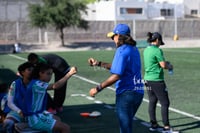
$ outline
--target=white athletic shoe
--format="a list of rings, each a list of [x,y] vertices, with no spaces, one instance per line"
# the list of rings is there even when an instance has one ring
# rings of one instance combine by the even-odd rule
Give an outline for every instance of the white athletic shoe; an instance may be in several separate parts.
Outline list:
[[[170,129],[166,130],[167,129],[163,129],[162,133],[179,133],[179,131],[173,131],[171,127]]]
[[[148,129],[151,131],[159,131],[159,132],[163,131],[163,127],[159,126],[161,125],[155,125],[157,126],[152,126]]]

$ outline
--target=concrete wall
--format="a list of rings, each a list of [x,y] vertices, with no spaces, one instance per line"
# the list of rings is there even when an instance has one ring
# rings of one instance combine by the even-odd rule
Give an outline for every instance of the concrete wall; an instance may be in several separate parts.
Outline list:
[[[115,23],[125,23],[129,25],[132,30],[133,37],[137,39],[146,39],[146,35],[148,31],[154,32],[156,31],[161,33],[163,36],[163,38],[169,38],[173,39],[174,33],[175,33],[174,26],[174,20],[139,20],[134,22],[132,21],[123,21],[119,22],[107,21],[90,21],[89,24],[90,28],[87,30],[80,29],[76,28],[68,28],[64,29],[65,37],[65,41],[68,42],[87,42],[94,41],[92,42],[110,41],[107,37],[106,39],[106,34],[114,28]],[[25,22],[12,22],[6,21],[8,22],[0,22],[0,40],[6,42],[14,42],[45,43],[50,43],[56,41],[60,41],[58,31],[57,33],[53,27],[48,28],[39,30],[38,28],[34,28],[29,25],[29,23]],[[187,38],[192,39],[200,38],[200,20],[190,19],[192,20],[178,20],[178,27],[177,25],[178,32],[178,36],[183,39],[183,38]]]
[[[23,21],[27,21],[28,19],[28,11],[27,13],[28,4],[31,3],[33,4],[41,2],[41,0],[36,0],[32,1],[28,0],[0,0],[0,21],[18,21],[16,20]]]

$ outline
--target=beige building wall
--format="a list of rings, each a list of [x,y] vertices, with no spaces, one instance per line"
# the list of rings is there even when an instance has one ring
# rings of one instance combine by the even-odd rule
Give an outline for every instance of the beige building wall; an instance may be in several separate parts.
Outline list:
[[[184,0],[184,5],[185,15],[187,16],[200,17],[200,0]]]

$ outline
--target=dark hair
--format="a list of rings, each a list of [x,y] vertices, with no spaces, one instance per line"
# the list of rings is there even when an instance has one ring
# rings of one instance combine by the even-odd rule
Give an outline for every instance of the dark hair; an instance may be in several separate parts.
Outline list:
[[[120,46],[124,44],[128,44],[134,46],[136,46],[136,41],[129,35],[119,35],[119,38],[117,43],[119,47]]]
[[[165,44],[162,39],[162,35],[160,33],[156,32],[153,33],[149,32],[147,34],[148,37],[147,42],[150,43],[156,41],[158,38],[158,44],[160,45],[164,45]]]
[[[49,69],[53,69],[52,68],[50,65],[43,63],[38,63],[34,68],[32,76],[32,78],[37,79],[39,78],[39,73],[42,72],[43,72]]]
[[[23,71],[25,71],[25,69],[33,67],[33,63],[32,65],[30,62],[26,62],[24,63],[20,65],[19,64],[18,70],[21,76],[22,75],[23,77],[22,72]]]
[[[147,34],[148,39],[147,37],[147,42],[150,43],[156,41],[157,38],[151,38],[153,37],[153,33],[149,32]]]
[[[38,59],[38,55],[34,53],[30,53],[27,58],[29,60],[27,61],[31,61],[37,59]]]

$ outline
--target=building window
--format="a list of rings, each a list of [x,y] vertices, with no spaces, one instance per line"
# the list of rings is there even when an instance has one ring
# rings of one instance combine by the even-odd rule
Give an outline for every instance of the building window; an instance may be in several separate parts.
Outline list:
[[[198,13],[198,11],[196,10],[191,10],[191,15],[197,15]]]
[[[162,9],[160,10],[161,16],[174,16],[174,10],[172,9]]]
[[[120,14],[142,14],[143,9],[141,8],[120,8]]]

